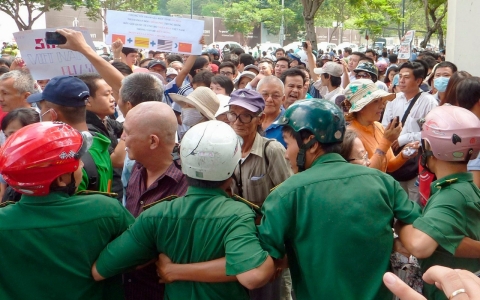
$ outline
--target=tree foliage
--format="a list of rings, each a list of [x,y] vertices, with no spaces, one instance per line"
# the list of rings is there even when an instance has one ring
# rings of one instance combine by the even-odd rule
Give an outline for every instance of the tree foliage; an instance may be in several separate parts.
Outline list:
[[[267,30],[270,34],[279,34],[281,26],[282,20],[282,15],[284,18],[284,26],[287,27],[295,21],[295,12],[286,6],[283,8],[279,1],[268,0],[266,6],[258,11],[261,21],[264,25]]]
[[[227,30],[231,33],[241,33],[245,38],[261,21],[261,17],[257,10],[258,10],[260,4],[259,0],[246,0],[236,3],[232,3],[228,6],[222,9],[220,13],[224,19],[224,23]]]
[[[86,15],[92,20],[103,19],[105,10],[133,11],[137,12],[154,13],[157,11],[157,6],[158,4],[156,0],[96,0],[86,0],[84,3],[87,9]]]
[[[30,30],[35,21],[39,19],[41,15],[50,10],[61,10],[64,4],[66,4],[66,0],[37,0],[33,1],[29,0],[0,0],[0,10],[11,17],[15,22],[19,30],[19,31]],[[24,6],[28,12],[26,18],[22,18],[20,15],[20,7]],[[82,4],[81,0],[74,0],[70,3],[74,8],[78,8]]]
[[[448,0],[421,0],[423,4],[424,8],[425,26],[427,31],[423,41],[421,42],[420,46],[425,48],[431,37],[435,32],[440,31],[442,37],[440,40],[440,47],[443,48],[443,34],[442,23],[447,14],[448,6]]]
[[[305,24],[306,34],[306,39],[312,42],[312,46],[314,50],[317,50],[317,40],[315,30],[315,26],[314,22],[315,16],[318,10],[324,1],[325,0],[300,0],[303,6],[303,16]]]

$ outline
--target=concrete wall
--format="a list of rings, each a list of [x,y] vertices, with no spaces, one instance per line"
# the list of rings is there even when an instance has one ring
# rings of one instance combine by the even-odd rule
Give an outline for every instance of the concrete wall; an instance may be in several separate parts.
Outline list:
[[[475,32],[480,28],[480,0],[448,0],[448,7],[447,33],[446,54],[446,59],[456,64],[460,70],[464,70],[476,76],[480,76],[480,61],[476,54],[480,48],[480,40]]]
[[[70,27],[74,26],[74,20],[76,25],[80,27],[86,27],[89,31],[93,41],[104,41],[103,26],[103,20],[91,21],[85,14],[87,10],[85,8],[81,8],[74,10],[70,5],[65,5],[61,11],[52,10],[45,13],[46,24],[46,28],[55,28]]]

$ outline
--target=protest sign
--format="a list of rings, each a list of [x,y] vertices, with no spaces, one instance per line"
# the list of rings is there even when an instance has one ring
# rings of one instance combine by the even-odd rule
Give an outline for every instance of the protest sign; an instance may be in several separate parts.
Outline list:
[[[410,59],[413,39],[415,35],[415,30],[409,30],[411,31],[407,31],[403,38],[402,38],[398,54],[398,59]]]
[[[79,52],[59,48],[55,45],[50,45],[45,43],[45,33],[48,31],[55,31],[55,28],[48,29],[43,29],[23,31],[17,32],[13,34],[23,59],[27,67],[35,80],[50,79],[56,76],[63,75],[78,75],[86,73],[97,72],[92,64]],[[95,50],[93,42],[87,29],[83,28],[70,28],[76,30],[81,31],[87,43]]]
[[[131,12],[111,11],[107,11],[107,21],[109,33],[106,39],[106,43],[110,44],[119,39],[123,42],[124,47],[147,49],[156,51],[189,54],[201,54],[202,46],[199,42],[203,34],[204,28],[204,20],[199,20],[135,13]]]

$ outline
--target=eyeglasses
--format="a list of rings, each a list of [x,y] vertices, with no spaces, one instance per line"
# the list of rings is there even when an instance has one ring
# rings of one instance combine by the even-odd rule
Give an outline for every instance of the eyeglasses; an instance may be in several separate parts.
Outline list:
[[[349,162],[357,160],[363,160],[364,164],[365,163],[369,162],[368,153],[369,152],[365,152],[363,156],[360,158],[354,158],[348,159],[348,163]]]
[[[231,72],[220,72],[220,75],[228,76],[232,76],[234,74]]]
[[[262,97],[266,100],[270,97],[273,99],[271,100],[281,100],[283,96],[283,95],[278,94],[274,94],[262,93]]]
[[[232,123],[236,122],[237,119],[239,119],[241,123],[246,124],[248,124],[252,122],[252,121],[256,116],[249,114],[241,114],[237,115],[237,114],[231,112],[227,112],[227,117],[228,121]]]
[[[371,75],[366,73],[362,74],[358,74],[358,72],[355,76],[356,79],[370,79],[371,77]]]

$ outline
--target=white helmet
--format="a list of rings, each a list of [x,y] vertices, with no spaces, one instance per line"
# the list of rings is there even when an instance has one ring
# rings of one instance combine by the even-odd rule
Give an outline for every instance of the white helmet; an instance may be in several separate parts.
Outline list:
[[[190,178],[208,181],[222,181],[231,177],[241,158],[241,148],[240,139],[232,128],[224,122],[213,120],[198,124],[189,129],[184,136],[181,142],[180,153],[182,165],[182,172]]]

